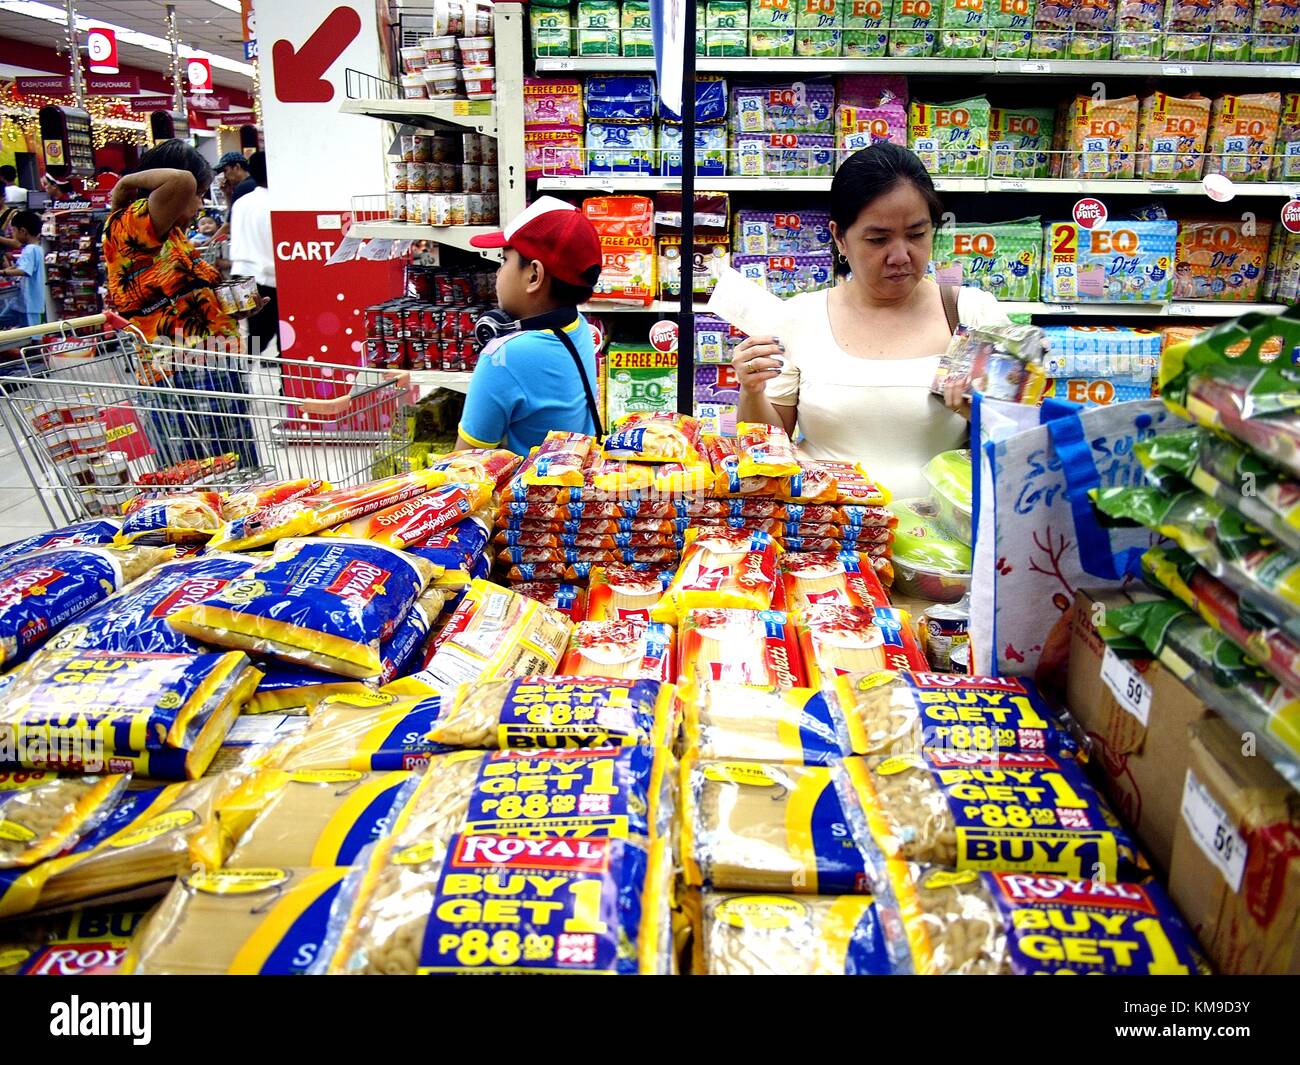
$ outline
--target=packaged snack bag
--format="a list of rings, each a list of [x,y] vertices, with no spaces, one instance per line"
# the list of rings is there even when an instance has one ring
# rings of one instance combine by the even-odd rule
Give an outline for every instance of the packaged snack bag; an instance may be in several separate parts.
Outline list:
[[[631,460],[649,463],[675,462],[694,463],[701,460],[697,450],[700,438],[700,427],[693,418],[675,413],[656,413],[652,414],[630,414],[615,422],[603,444],[603,453],[606,458]]]
[[[1281,96],[1278,92],[1252,94],[1226,94],[1214,99],[1208,141],[1208,155],[1204,170],[1205,174],[1223,174],[1235,181],[1266,181],[1271,170],[1273,153],[1280,122]]]
[[[1063,59],[1068,57],[1076,0],[1038,0],[1033,19],[1033,33],[1029,52],[1033,58]]]
[[[910,106],[909,146],[920,158],[930,173],[938,175],[982,175],[987,172],[988,162],[990,109],[987,98],[977,97],[945,104],[931,104],[913,101]]]
[[[1088,230],[1069,222],[1051,223],[1045,230],[1043,297],[1046,302],[1162,302],[1171,298],[1173,287],[1173,263],[1178,227],[1174,221],[1126,222],[1111,220]]]
[[[1282,98],[1282,107],[1278,132],[1275,144],[1270,179],[1274,181],[1300,178],[1300,93],[1285,93]]]
[[[1187,61],[1204,61],[1210,59],[1210,43],[1214,26],[1217,0],[1168,0],[1165,11],[1163,58]]]
[[[890,12],[890,0],[844,0],[842,23],[843,27],[842,50],[844,56],[856,58],[881,58],[887,54],[889,33],[887,20]]]
[[[592,299],[647,304],[653,301],[657,289],[654,241],[653,202],[648,197],[630,196],[590,197],[583,202],[583,212],[596,229],[601,242],[603,261],[601,278]]]
[[[940,30],[935,55],[962,58],[980,58],[985,54],[986,40],[986,0],[944,0],[940,17]]]
[[[681,564],[668,589],[651,614],[653,620],[674,623],[689,610],[702,606],[737,607],[758,610],[770,608],[778,585],[777,562],[779,549],[765,533],[757,532],[752,534],[730,529],[705,527],[687,529],[686,548]]]
[[[830,79],[810,79],[800,82],[777,84],[732,86],[729,125],[735,133],[788,133],[833,134],[835,130],[835,87]]]
[[[120,530],[120,523],[115,521],[97,520],[79,523],[46,533],[36,534],[0,547],[0,567],[16,556],[47,549],[66,546],[111,544]]]
[[[1206,221],[1184,220],[1179,223],[1175,267],[1175,283],[1173,296],[1175,300],[1216,300],[1253,302],[1259,299],[1266,264],[1271,226],[1270,222]]]
[[[1083,178],[1134,178],[1139,108],[1137,97],[1111,98],[1101,103],[1089,96],[1077,95],[1071,110],[1068,130],[1071,152],[1066,161],[1067,176]]]
[[[988,50],[991,55],[1003,59],[1028,58],[1030,53],[1031,28],[1036,12],[1037,0],[986,0],[986,23],[989,29]]]
[[[761,57],[794,56],[795,27],[795,10],[799,0],[751,0],[749,15],[749,53]]]
[[[332,539],[292,539],[281,542],[270,558],[201,603],[182,608],[169,618],[169,624],[184,634],[207,643],[258,652],[325,671],[360,678],[378,676],[383,669],[379,649],[435,575],[433,567],[421,559],[373,542]]]
[[[559,666],[560,674],[572,676],[592,676],[658,680],[667,682],[673,679],[674,661],[674,636],[672,627],[663,623],[632,621],[580,622],[571,634],[568,649]]]
[[[745,56],[749,54],[748,32],[750,0],[709,0],[705,8],[705,17],[702,24],[706,54],[710,56]]]
[[[661,352],[647,344],[630,344],[612,340],[607,357],[606,403],[607,423],[613,423],[627,416],[671,413],[677,409],[677,352]]]
[[[648,0],[622,0],[620,21],[622,52],[623,56],[653,56],[654,46],[651,22],[650,7]]]
[[[576,8],[577,54],[583,56],[598,56],[618,55],[620,51],[620,13],[618,0],[578,0]]]
[[[1210,101],[1198,95],[1181,98],[1158,92],[1142,99],[1138,140],[1140,151],[1137,161],[1138,173],[1142,178],[1181,180],[1197,180],[1201,177],[1206,140],[1209,131]]]
[[[687,689],[712,681],[725,681],[767,690],[806,686],[794,625],[785,613],[777,610],[754,610],[734,608],[691,609],[682,620],[679,636],[678,683]]]
[[[1084,60],[1103,60],[1111,58],[1113,36],[1117,21],[1117,0],[1076,0],[1073,12],[1073,30],[1068,53],[1070,58]]]
[[[156,499],[138,498],[128,505],[122,528],[115,541],[119,546],[129,546],[136,543],[154,545],[204,543],[220,528],[222,520],[222,506],[219,494],[212,492],[199,492]]]
[[[656,168],[654,122],[607,122],[601,123],[589,121],[586,126],[585,140],[587,173],[652,174]]]
[[[62,775],[51,771],[15,769],[0,771],[0,822],[4,827],[4,836],[0,840],[0,870],[31,866],[44,859],[64,852],[88,832],[93,830],[115,805],[129,778],[119,774],[92,776]]]
[[[1115,59],[1159,58],[1162,49],[1165,5],[1163,0],[1118,0],[1117,11],[1117,29],[1113,51]]]
[[[525,129],[542,128],[581,128],[584,120],[582,83],[576,79],[525,77],[523,89]]]
[[[799,473],[799,463],[788,435],[782,427],[753,423],[739,423],[737,427],[740,459],[738,471],[741,477],[788,477]]]
[[[557,7],[534,4],[528,9],[535,56],[570,56],[574,54],[574,25],[573,14],[568,5]]]
[[[524,134],[526,176],[530,179],[546,176],[576,176],[585,174],[583,130],[579,128],[527,129]]]
[[[847,4],[846,0],[792,0],[795,11],[796,43],[795,54],[802,56],[834,58],[841,54],[842,42],[842,32]]]
[[[1300,5],[1291,0],[1260,0],[1256,3],[1252,27],[1251,60],[1258,62],[1294,62],[1297,57],[1297,36],[1300,32]]]
[[[971,285],[991,293],[1001,300],[1034,300],[1038,299],[1041,270],[1042,226],[1037,217],[1013,222],[960,226],[944,226],[935,231],[932,259],[935,280],[942,284]],[[1016,165],[1010,159],[1019,152],[999,152],[995,143],[992,166],[1010,169]],[[1023,143],[1018,139],[1003,144]]]
[[[1055,113],[1051,108],[1016,110],[991,108],[989,136],[991,155],[990,170],[991,176],[1025,177],[1047,177],[1050,173],[1050,151],[1055,123]]]
[[[0,565],[0,668],[10,669],[64,626],[153,568],[169,556],[164,549],[144,547],[118,549],[106,546],[82,547],[72,546],[15,555]]]
[[[901,58],[915,58],[933,55],[937,39],[936,30],[943,10],[944,0],[891,0],[889,24],[889,56]]]
[[[502,488],[519,468],[523,461],[521,457],[505,449],[468,449],[452,452],[435,462],[430,463],[430,469],[447,474],[449,481],[460,483],[484,482],[498,489]]]

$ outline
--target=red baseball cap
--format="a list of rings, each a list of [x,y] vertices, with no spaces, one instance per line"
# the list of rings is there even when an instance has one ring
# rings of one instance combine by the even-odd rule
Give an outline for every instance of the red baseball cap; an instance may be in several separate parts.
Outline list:
[[[578,286],[594,285],[600,274],[602,258],[598,235],[590,221],[575,207],[554,197],[543,196],[530,205],[503,229],[471,238],[470,244],[477,248],[514,248],[527,260],[540,260],[548,273],[563,282]]]

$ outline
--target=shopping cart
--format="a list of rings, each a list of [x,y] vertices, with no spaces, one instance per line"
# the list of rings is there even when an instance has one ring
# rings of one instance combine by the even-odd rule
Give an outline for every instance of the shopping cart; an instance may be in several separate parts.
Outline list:
[[[194,349],[148,342],[122,319],[111,313],[0,333],[0,349],[25,341],[17,371],[0,378],[0,411],[17,455],[53,527],[99,514],[117,514],[136,495],[199,490],[220,491],[290,479],[318,479],[340,486],[407,469],[410,445],[404,412],[415,401],[407,373]]]

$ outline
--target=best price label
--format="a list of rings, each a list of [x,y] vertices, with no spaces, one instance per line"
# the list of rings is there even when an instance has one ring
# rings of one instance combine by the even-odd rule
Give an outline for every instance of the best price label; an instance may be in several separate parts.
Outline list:
[[[1076,202],[1072,212],[1075,223],[1083,228],[1091,230],[1095,227],[1104,224],[1108,217],[1108,211],[1103,202],[1093,197],[1086,197]]]
[[[1288,232],[1295,233],[1300,233],[1300,199],[1292,199],[1285,204],[1281,211],[1281,222]]]

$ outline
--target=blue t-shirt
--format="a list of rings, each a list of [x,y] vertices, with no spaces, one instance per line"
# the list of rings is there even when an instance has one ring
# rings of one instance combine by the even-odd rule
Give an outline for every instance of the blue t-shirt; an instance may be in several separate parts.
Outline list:
[[[503,446],[524,457],[553,430],[592,434],[596,432],[586,402],[584,389],[571,355],[558,337],[548,330],[526,330],[510,334],[489,344],[481,353],[470,383],[459,431],[464,440],[477,447]],[[597,390],[596,361],[590,328],[581,314],[565,330],[583,361],[594,396]]]
[[[23,247],[15,263],[26,276],[19,279],[19,284],[22,295],[22,309],[29,317],[33,315],[38,316],[33,322],[39,321],[39,316],[45,312],[45,268],[44,255],[39,244],[28,244]]]

